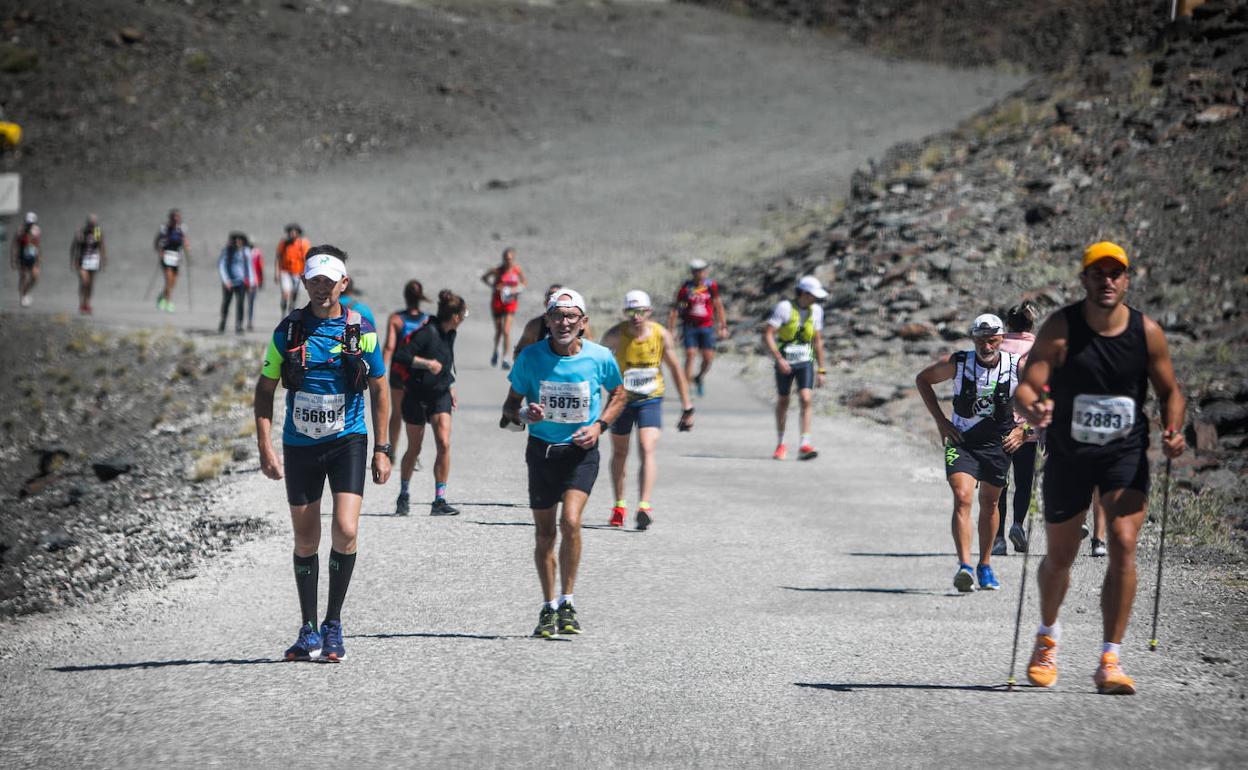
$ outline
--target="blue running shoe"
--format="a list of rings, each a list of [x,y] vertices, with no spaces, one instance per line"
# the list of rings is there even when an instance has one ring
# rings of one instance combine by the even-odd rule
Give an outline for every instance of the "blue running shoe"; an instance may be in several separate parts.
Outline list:
[[[963,563],[955,574],[953,582],[956,589],[960,592],[972,592],[974,589],[974,574],[970,565]]]
[[[301,627],[298,638],[294,644],[286,650],[284,658],[288,661],[308,661],[320,654],[322,647],[322,639],[310,621]]]
[[[981,590],[988,590],[992,591],[999,590],[1001,586],[994,573],[990,565],[981,564],[976,567],[976,574],[978,585]]]
[[[323,641],[323,646],[321,652],[322,661],[340,662],[345,656],[342,627],[341,621],[336,621],[325,620],[320,627],[320,635]]]

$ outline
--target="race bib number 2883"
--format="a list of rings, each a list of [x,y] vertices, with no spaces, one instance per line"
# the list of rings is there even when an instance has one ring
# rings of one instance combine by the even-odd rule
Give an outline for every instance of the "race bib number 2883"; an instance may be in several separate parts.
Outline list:
[[[1080,394],[1074,398],[1071,431],[1072,438],[1080,443],[1103,445],[1129,435],[1134,425],[1136,410],[1136,404],[1133,398],[1122,396]]]

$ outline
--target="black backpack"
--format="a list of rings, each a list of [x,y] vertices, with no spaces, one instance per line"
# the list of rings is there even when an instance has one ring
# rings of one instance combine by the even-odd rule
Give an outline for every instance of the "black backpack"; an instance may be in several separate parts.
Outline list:
[[[346,393],[359,394],[366,389],[370,369],[367,361],[363,358],[361,344],[361,316],[356,310],[348,310],[343,337],[328,337],[341,343],[341,352],[339,356],[309,367],[307,363],[307,336],[303,322],[303,308],[291,312],[284,321],[286,328],[286,341],[281,370],[281,382],[287,390],[296,391],[301,388],[309,368],[328,368],[338,365],[342,373]],[[315,334],[311,336],[329,336]]]

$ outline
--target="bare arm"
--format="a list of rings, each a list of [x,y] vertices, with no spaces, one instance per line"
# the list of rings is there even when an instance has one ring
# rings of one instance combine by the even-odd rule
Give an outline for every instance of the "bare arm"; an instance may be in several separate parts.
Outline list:
[[[821,332],[822,331],[816,330],[812,339],[813,348],[816,361],[816,387],[823,387],[826,381],[825,354]],[[769,324],[768,328],[771,328]]]
[[[372,377],[368,383],[372,408],[373,435],[375,436],[375,447],[372,456],[372,474],[374,483],[380,485],[386,483],[391,473],[391,468],[388,453],[376,451],[376,445],[389,443],[388,431],[390,412],[389,390],[384,377]]]
[[[950,380],[956,375],[956,366],[950,357],[927,366],[915,377],[916,387],[925,405],[935,422],[942,439],[947,439],[956,444],[962,442],[962,435],[943,412],[933,388],[934,384]]]
[[[386,337],[383,349],[383,360],[387,370],[391,368],[394,352],[398,342],[398,338],[402,328],[402,321],[397,313],[392,313],[387,322],[387,330]]]
[[[763,341],[765,346],[769,351],[781,373],[787,375],[791,371],[791,367],[781,354],[776,341],[776,333],[777,329],[769,323],[765,323],[763,330]]]
[[[1046,396],[1052,371],[1064,361],[1066,350],[1068,329],[1063,313],[1053,313],[1042,326],[1028,355],[1027,363],[1015,392],[1014,403],[1015,409],[1029,424],[1038,429],[1046,427],[1051,423],[1053,404]]]
[[[726,337],[728,332],[728,327],[726,317],[726,312],[721,297],[717,294],[713,300],[713,311],[714,315],[717,320],[719,333],[721,337]]]
[[[274,397],[278,381],[262,376],[257,379],[254,396],[254,415],[261,470],[270,479],[279,480],[283,478],[282,462],[273,448],[271,435]]]
[[[624,408],[627,402],[627,393],[622,384],[610,391],[608,403],[603,409],[597,421],[578,430],[572,437],[573,443],[585,449],[592,448],[597,442],[604,431],[601,426],[602,421],[610,425],[617,418]]]
[[[517,357],[523,349],[537,342],[542,319],[530,319],[524,326],[521,334],[513,348],[513,360]]]
[[[493,287],[496,275],[496,268],[490,268],[484,273],[482,275],[480,280],[487,286]]]
[[[693,408],[693,404],[689,394],[689,386],[682,366],[676,357],[672,335],[667,330],[660,327],[659,331],[663,337],[663,360],[667,365],[670,377],[675,382],[683,410],[689,410]],[[688,423],[692,424],[692,414]]]
[[[613,326],[605,333],[600,342],[605,347],[606,347],[615,353],[617,349],[619,336],[616,326]]]
[[[527,277],[524,272],[522,268],[518,265],[516,265],[515,268],[518,274],[520,285],[525,288],[527,288]]]
[[[1163,434],[1163,452],[1169,458],[1178,457],[1186,447],[1182,430],[1185,422],[1186,401],[1177,382],[1164,333],[1158,324],[1150,318],[1144,317],[1145,333],[1149,357],[1148,366],[1149,379],[1160,403]]]

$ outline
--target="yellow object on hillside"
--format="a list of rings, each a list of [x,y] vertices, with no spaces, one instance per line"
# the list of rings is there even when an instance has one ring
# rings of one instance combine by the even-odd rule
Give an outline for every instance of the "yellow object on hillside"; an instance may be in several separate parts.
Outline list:
[[[0,138],[5,146],[15,146],[20,143],[22,136],[22,127],[16,123],[0,121]]]

